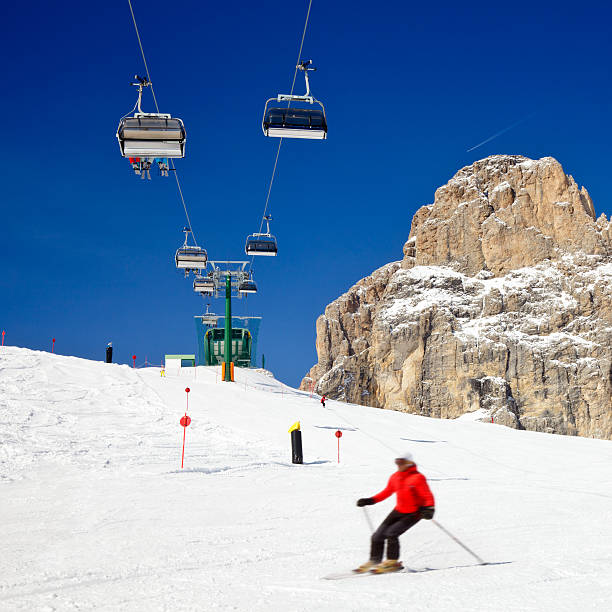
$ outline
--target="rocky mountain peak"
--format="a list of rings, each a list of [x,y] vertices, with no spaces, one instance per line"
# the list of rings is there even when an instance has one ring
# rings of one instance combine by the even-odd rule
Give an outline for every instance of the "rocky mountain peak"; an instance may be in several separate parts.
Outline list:
[[[579,188],[573,178],[565,174],[560,164],[551,157],[533,160],[520,156],[496,155],[476,162],[462,169],[445,185],[436,190],[433,204],[421,207],[414,216],[408,241],[404,247],[404,269],[416,265],[444,265],[472,276],[483,270],[491,271],[495,276],[502,276],[511,270],[533,265],[545,260],[557,260],[567,253],[610,254],[612,238],[609,222],[604,215],[596,222],[593,203],[585,188]]]
[[[453,419],[468,412],[512,427],[612,439],[612,225],[603,213],[597,220],[591,198],[552,157],[533,160],[520,156],[496,155],[461,169],[448,183],[435,191],[434,203],[421,207],[414,216],[403,259],[381,267],[330,304],[317,321],[317,362],[301,385],[332,397],[367,405]]]

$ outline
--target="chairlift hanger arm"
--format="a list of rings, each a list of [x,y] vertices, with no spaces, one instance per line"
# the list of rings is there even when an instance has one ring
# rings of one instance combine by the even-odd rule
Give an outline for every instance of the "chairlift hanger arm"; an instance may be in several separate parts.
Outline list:
[[[138,113],[142,113],[141,104],[143,88],[146,87],[151,86],[151,82],[145,77],[141,77],[136,74],[134,78],[139,82],[134,83],[134,82],[130,85],[138,87],[138,94],[137,105]]]
[[[295,67],[304,73],[306,89],[305,95],[287,94],[278,94],[276,99],[278,102],[287,101],[293,101],[306,102],[310,104],[316,102],[320,104],[311,94],[308,73],[310,71],[316,71],[315,67],[311,66],[312,60],[300,61],[300,63]]]
[[[308,71],[314,71],[317,69],[314,67],[310,67],[312,60],[306,60],[308,61],[303,61],[298,64],[297,68],[304,72],[305,82],[306,86],[306,90],[305,97],[311,97],[310,91],[310,87],[308,75]]]

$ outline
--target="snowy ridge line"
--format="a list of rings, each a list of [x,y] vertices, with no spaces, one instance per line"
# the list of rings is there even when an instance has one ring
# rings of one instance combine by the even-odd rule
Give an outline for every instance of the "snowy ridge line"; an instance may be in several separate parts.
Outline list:
[[[248,369],[240,369],[240,380],[235,381],[240,385],[244,386],[248,389],[253,389],[271,393],[289,394],[299,396],[309,395],[309,393],[288,386],[281,381],[274,379],[272,374],[268,371],[260,368],[250,368]],[[174,374],[174,370],[165,370],[165,377],[170,378],[179,378],[187,383],[191,380],[195,380],[204,373],[214,377],[216,384],[223,384],[221,377],[221,366],[198,366],[182,370],[178,375]],[[255,372],[260,373],[272,380],[268,383],[259,381],[247,372]],[[153,367],[148,370],[160,370],[161,368]],[[193,370],[194,376],[190,375]]]

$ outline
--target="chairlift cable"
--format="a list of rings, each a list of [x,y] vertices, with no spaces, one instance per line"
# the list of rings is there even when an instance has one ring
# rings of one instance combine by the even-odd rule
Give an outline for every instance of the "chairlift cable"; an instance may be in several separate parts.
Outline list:
[[[154,91],[153,85],[150,76],[148,65],[144,51],[139,32],[134,12],[132,5],[131,0],[128,0],[128,2],[134,26],[142,56],[147,76],[147,80],[149,81],[155,105],[155,106],[159,114],[159,109]]]
[[[155,106],[158,114],[160,113],[152,81],[150,75],[149,69],[136,20],[131,0],[128,0],[128,2],[134,26],[145,68],[147,79],[149,82]],[[173,159],[169,158],[170,166],[174,174],[178,189],[179,194],[184,210],[189,230],[196,246],[198,245],[191,223],[177,171]]]
[[[190,231],[195,245],[198,246],[198,244],[193,231],[190,219],[184,198],[183,193],[180,182],[178,177],[178,173],[175,166],[174,161],[171,157],[169,161],[172,172],[173,171],[184,210],[186,216],[188,227]]]
[[[271,192],[277,168],[280,151],[284,138],[280,137],[272,173],[267,194],[263,213],[260,224],[259,233],[262,232],[264,220],[266,216]],[[309,0],[308,8],[300,44],[295,68],[293,78],[290,95],[293,95],[296,80],[298,71],[298,65],[300,61],[301,55],[309,21],[310,11],[311,13],[312,0]],[[249,269],[251,269],[253,263],[254,257],[252,255]],[[290,107],[290,102],[288,104]]]
[[[259,233],[262,232],[264,220],[266,215],[269,201],[274,180],[278,162],[280,152],[283,140],[283,138],[279,138],[279,143],[276,154],[272,175],[267,193],[264,210],[260,224]]]
[[[309,3],[303,31],[299,48],[297,59],[295,66],[290,95],[293,95],[296,80],[298,71],[298,65],[300,60],[309,21],[309,17],[311,10],[312,0],[309,0]],[[260,224],[259,233],[262,232],[264,219],[266,215],[277,166],[281,147],[284,138],[280,138],[273,169],[273,171],[269,186],[265,203],[264,211]],[[290,107],[290,102],[288,104]]]
[[[298,70],[298,66],[300,61],[304,42],[309,20],[310,11],[311,11],[312,0],[309,0],[309,4],[306,17],[304,28],[298,53],[296,64],[296,69],[295,67],[291,91],[291,95],[293,95],[294,88]]]

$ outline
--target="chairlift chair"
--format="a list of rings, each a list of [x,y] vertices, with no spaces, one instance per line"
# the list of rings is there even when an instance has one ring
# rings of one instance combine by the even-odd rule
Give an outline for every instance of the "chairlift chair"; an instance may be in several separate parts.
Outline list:
[[[327,125],[324,105],[311,95],[308,75],[308,71],[315,71],[315,67],[310,67],[312,60],[299,62],[297,68],[304,72],[306,87],[305,95],[280,94],[275,98],[268,99],[265,106],[262,123],[262,129],[265,136],[286,138],[327,139]],[[302,109],[290,107],[291,102],[300,102],[312,105],[316,102],[322,109]],[[287,108],[272,107],[268,106],[274,101],[281,102],[288,102]]]
[[[276,256],[278,252],[277,242],[275,237],[270,232],[269,222],[273,219],[269,215],[263,218],[266,220],[267,228],[266,233],[255,233],[248,236],[246,240],[245,251],[247,255],[262,256]]]
[[[201,247],[197,246],[186,245],[178,249],[175,255],[176,268],[190,270],[198,270],[206,267],[207,259],[207,251]]]
[[[209,277],[201,276],[197,275],[194,280],[193,284],[193,288],[195,292],[203,294],[213,294],[215,291],[215,283],[213,279]]]
[[[203,248],[196,245],[188,245],[188,236],[193,232],[188,228],[184,228],[185,236],[184,244],[175,252],[175,261],[177,269],[185,269],[185,277],[192,271],[200,270],[206,267],[208,259],[206,250]]]
[[[210,304],[207,304],[206,311],[203,315],[200,316],[203,325],[211,327],[215,327],[220,317],[221,316],[209,312]]]
[[[165,113],[143,113],[141,107],[141,102],[143,88],[152,85],[148,80],[137,75],[138,82],[131,84],[138,87],[137,112],[131,117],[124,117],[120,120],[116,135],[118,140],[122,156],[128,158],[183,158],[185,154],[186,133],[182,120]]]
[[[253,294],[257,293],[257,288],[256,284],[253,280],[249,279],[245,279],[241,281],[238,287],[238,291],[242,294]]]

